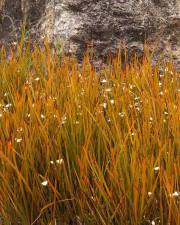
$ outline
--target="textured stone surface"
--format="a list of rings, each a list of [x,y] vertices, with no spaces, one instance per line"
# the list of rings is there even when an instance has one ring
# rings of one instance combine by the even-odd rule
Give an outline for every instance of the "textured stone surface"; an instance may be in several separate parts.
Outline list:
[[[17,0],[16,2],[21,1],[21,18],[25,13],[31,22],[35,23],[39,22],[38,30],[41,35],[43,34],[48,35],[49,39],[53,42],[59,39],[63,40],[65,44],[65,48],[67,52],[75,53],[80,59],[88,44],[93,45],[97,55],[101,58],[107,55],[110,49],[115,53],[118,45],[125,40],[127,44],[128,50],[130,55],[134,52],[141,54],[143,50],[143,44],[146,39],[148,39],[151,46],[154,47],[155,43],[159,43],[160,52],[163,51],[172,52],[177,65],[180,59],[180,0],[95,0],[37,0],[29,1],[29,4],[26,3],[24,9],[22,9],[22,2],[26,0]],[[13,2],[10,0],[5,0],[5,2]],[[17,5],[15,9],[19,9]]]

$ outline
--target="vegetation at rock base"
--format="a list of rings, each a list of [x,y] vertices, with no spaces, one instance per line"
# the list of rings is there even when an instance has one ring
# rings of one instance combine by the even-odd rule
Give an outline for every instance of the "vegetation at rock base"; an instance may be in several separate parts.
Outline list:
[[[79,217],[82,223],[92,225],[128,224],[126,225],[171,224],[176,225],[180,224],[180,121],[180,98],[179,75],[171,61],[161,62],[152,67],[151,56],[147,51],[141,63],[136,58],[122,69],[122,63],[120,53],[104,68],[95,69],[90,62],[90,56],[85,55],[83,63],[80,67],[75,58],[59,57],[56,53],[52,53],[46,42],[42,48],[35,46],[32,51],[28,45],[24,46],[21,41],[8,57],[4,47],[0,53],[0,193],[0,217],[4,225],[15,225],[20,224],[27,225],[68,224],[71,218]]]

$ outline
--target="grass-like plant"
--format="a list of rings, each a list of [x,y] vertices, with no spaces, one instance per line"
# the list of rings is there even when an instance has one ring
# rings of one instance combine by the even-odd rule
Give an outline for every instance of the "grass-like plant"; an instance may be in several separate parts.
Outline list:
[[[28,225],[67,224],[70,219],[78,216],[85,225],[128,225],[169,224],[176,225],[180,224],[180,101],[179,74],[171,62],[159,62],[156,66],[152,66],[151,56],[147,51],[141,63],[136,58],[122,69],[122,61],[119,53],[106,68],[96,70],[90,62],[89,56],[85,55],[83,63],[80,67],[75,58],[68,58],[63,56],[60,60],[58,54],[52,53],[47,43],[41,48],[36,46],[32,49],[20,42],[15,50],[11,50],[9,58],[4,48],[1,49],[0,58],[0,218],[3,225],[15,225],[19,224]]]

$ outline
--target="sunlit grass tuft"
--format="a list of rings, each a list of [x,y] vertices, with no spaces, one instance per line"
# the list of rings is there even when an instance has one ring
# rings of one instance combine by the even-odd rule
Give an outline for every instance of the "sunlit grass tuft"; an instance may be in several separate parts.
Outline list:
[[[8,58],[6,52],[2,47],[0,55],[0,193],[0,216],[4,224],[21,224],[25,225],[40,224],[65,224],[71,219],[77,216],[86,224],[101,224],[105,225],[116,224],[142,225],[151,224],[180,224],[180,93],[179,74],[171,62],[165,62],[152,67],[150,54],[146,53],[141,64],[136,57],[133,62],[122,69],[122,64],[120,55],[113,59],[111,64],[104,69],[96,69],[92,66],[88,54],[84,58],[83,65],[79,66],[75,59],[53,54],[47,44],[40,48],[36,46],[31,51],[28,45],[25,49],[21,42]]]

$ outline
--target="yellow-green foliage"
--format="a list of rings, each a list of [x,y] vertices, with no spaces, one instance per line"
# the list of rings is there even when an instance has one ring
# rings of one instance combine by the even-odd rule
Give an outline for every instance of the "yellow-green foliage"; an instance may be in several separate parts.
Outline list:
[[[35,46],[31,51],[29,46],[23,47],[21,42],[8,56],[2,47],[0,55],[0,217],[4,224],[42,225],[53,224],[64,224],[71,218],[78,215],[87,225],[117,225],[180,224],[180,103],[179,75],[171,62],[165,62],[152,67],[150,55],[147,53],[141,63],[135,58],[133,62],[122,70],[120,54],[105,69],[99,68],[98,73],[89,62],[89,56],[85,56],[82,66],[78,66],[76,59],[63,56],[61,60],[56,54],[52,54],[47,44],[40,48]]]

